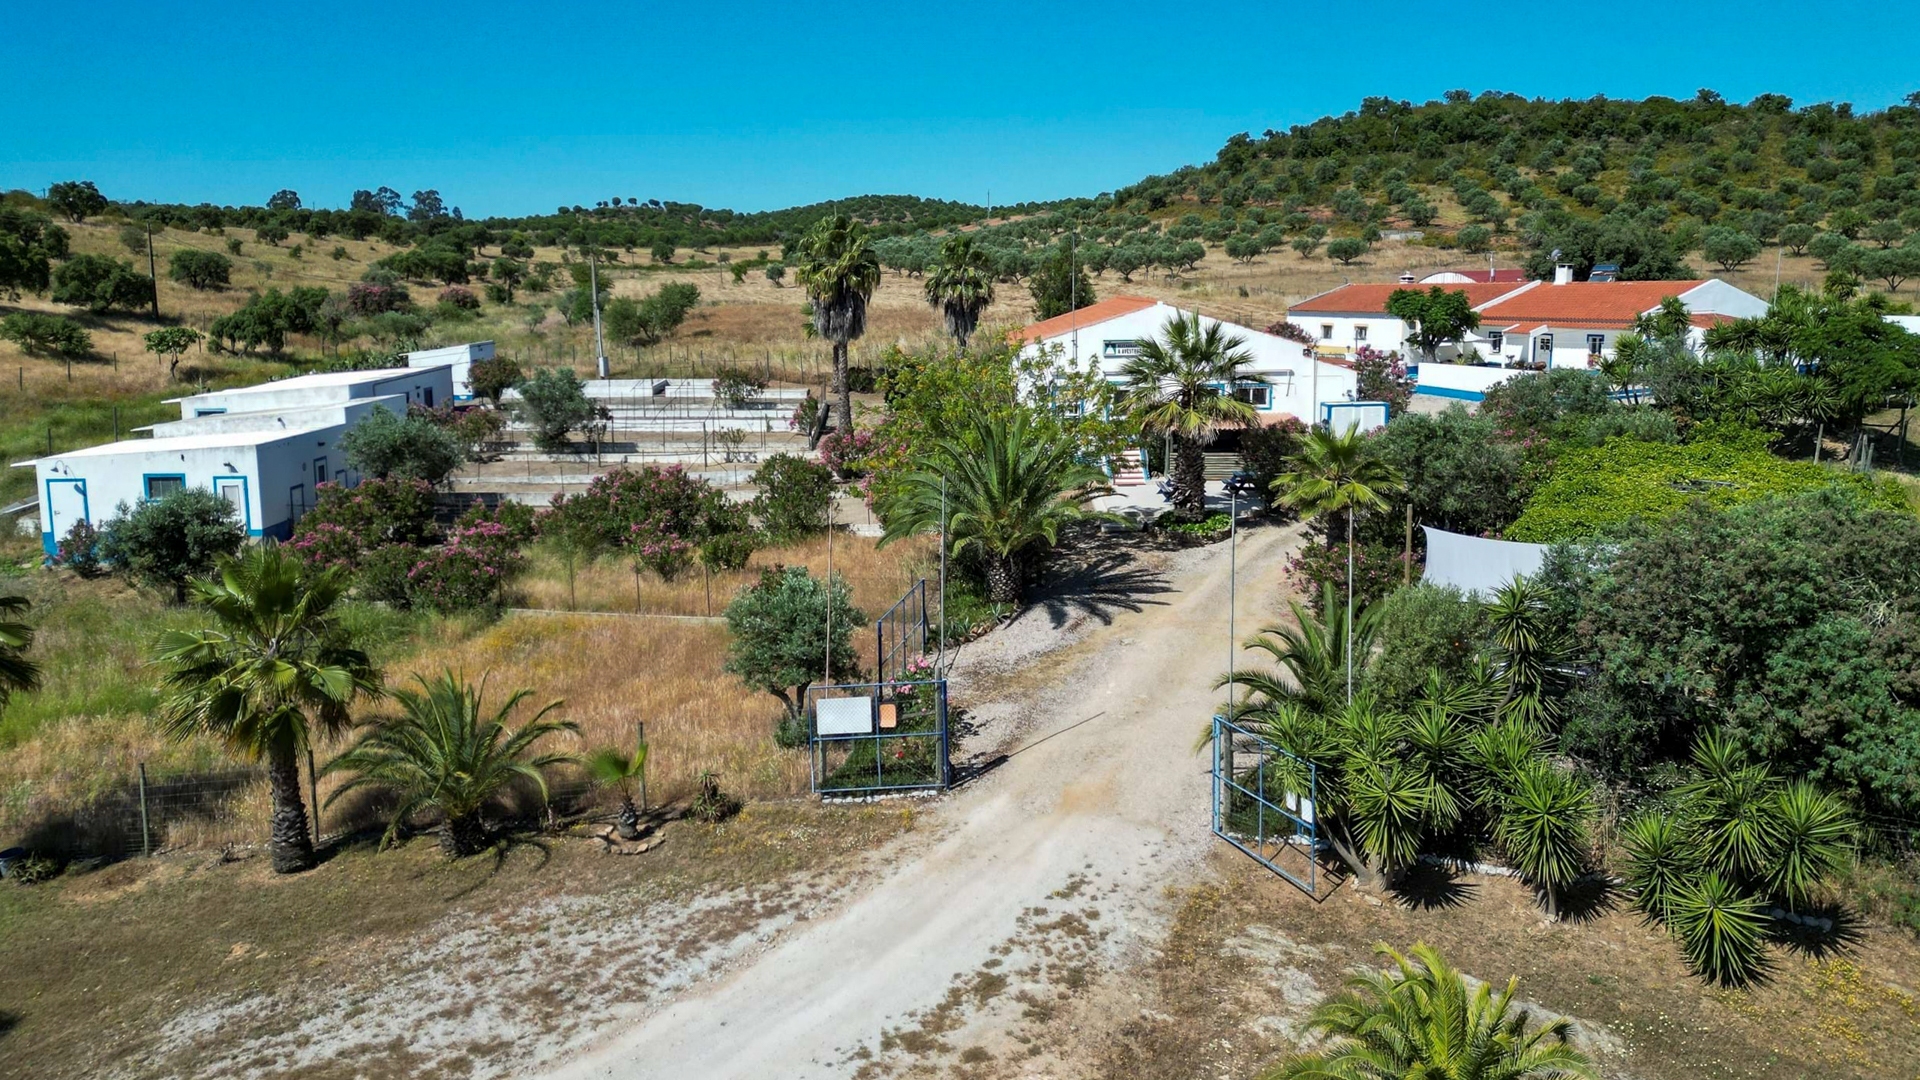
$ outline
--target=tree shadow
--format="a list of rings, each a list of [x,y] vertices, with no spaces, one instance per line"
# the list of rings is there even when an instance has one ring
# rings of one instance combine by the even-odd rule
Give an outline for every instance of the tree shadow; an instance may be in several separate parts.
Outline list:
[[[530,869],[534,874],[544,869],[552,859],[552,846],[541,838],[512,831],[501,831],[495,835],[493,843],[485,854],[488,864],[485,872],[476,876],[463,887],[457,889],[443,897],[443,901],[452,901],[464,898],[495,879],[506,869],[510,856],[519,848],[531,848],[539,854]],[[478,855],[456,861],[455,865],[463,868],[482,857]]]
[[[0,1039],[4,1039],[8,1035],[17,1027],[21,1019],[21,1015],[5,1010],[0,1010]]]
[[[1443,910],[1464,906],[1477,893],[1478,887],[1464,880],[1453,867],[1442,862],[1419,862],[1397,874],[1386,888],[1400,904],[1412,910]]]
[[[1852,951],[1865,936],[1857,916],[1848,909],[1838,904],[1822,904],[1791,917],[1775,916],[1769,929],[1769,939],[1780,946],[1816,959],[1825,959]]]
[[[1149,599],[1173,591],[1163,573],[1139,564],[1128,550],[1081,553],[1051,574],[1031,598],[1029,604],[1015,619],[1025,618],[1035,612],[1043,613],[1055,630],[1064,625],[1076,610],[1109,625],[1118,611],[1138,612],[1148,605],[1165,605],[1165,600]]]
[[[1585,923],[1594,921],[1618,908],[1619,893],[1611,881],[1600,875],[1591,875],[1577,880],[1559,891],[1557,913],[1559,921],[1570,923]],[[1544,891],[1536,887],[1534,891],[1537,899],[1544,902]]]

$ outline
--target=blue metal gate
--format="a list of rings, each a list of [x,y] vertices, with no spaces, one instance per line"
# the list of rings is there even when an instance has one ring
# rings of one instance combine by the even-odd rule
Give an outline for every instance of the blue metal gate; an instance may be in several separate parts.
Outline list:
[[[926,655],[929,623],[925,579],[920,579],[890,608],[875,622],[876,642],[876,679],[903,681],[923,676],[926,672],[913,670],[912,660]]]
[[[951,785],[951,772],[946,683],[945,679],[810,686],[806,695],[812,792],[824,795],[853,795],[912,790],[943,790]]]
[[[1307,893],[1318,897],[1317,774],[1314,764],[1290,754],[1262,736],[1219,716],[1213,717],[1212,832]]]

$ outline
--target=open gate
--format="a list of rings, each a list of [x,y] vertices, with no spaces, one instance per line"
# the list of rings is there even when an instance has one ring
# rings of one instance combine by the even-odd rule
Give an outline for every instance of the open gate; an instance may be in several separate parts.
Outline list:
[[[1316,822],[1317,776],[1314,764],[1290,754],[1262,736],[1219,716],[1213,717],[1212,832],[1311,896],[1318,896],[1320,842]]]

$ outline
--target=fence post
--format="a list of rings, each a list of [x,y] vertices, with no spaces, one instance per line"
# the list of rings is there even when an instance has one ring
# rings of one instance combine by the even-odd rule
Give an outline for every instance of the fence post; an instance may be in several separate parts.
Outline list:
[[[638,780],[639,798],[639,808],[641,813],[645,814],[647,810],[647,794],[645,768],[643,764]],[[637,746],[645,746],[645,721],[638,721],[636,725],[637,737]]]
[[[309,795],[313,808],[312,826],[313,840],[316,845],[320,844],[321,836],[321,827],[320,823],[321,809],[317,794],[317,774],[315,768],[315,761],[311,745],[307,749],[307,755],[309,771]]]
[[[147,779],[144,761],[138,763],[139,792],[142,838],[142,851],[143,857],[149,856],[151,852],[150,829],[147,795]]]

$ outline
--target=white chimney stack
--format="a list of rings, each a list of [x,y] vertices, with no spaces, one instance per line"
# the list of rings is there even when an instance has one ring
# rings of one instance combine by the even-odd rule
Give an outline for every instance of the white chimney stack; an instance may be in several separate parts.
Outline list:
[[[1558,285],[1570,284],[1573,280],[1573,268],[1571,264],[1559,263],[1555,268],[1553,284]]]

